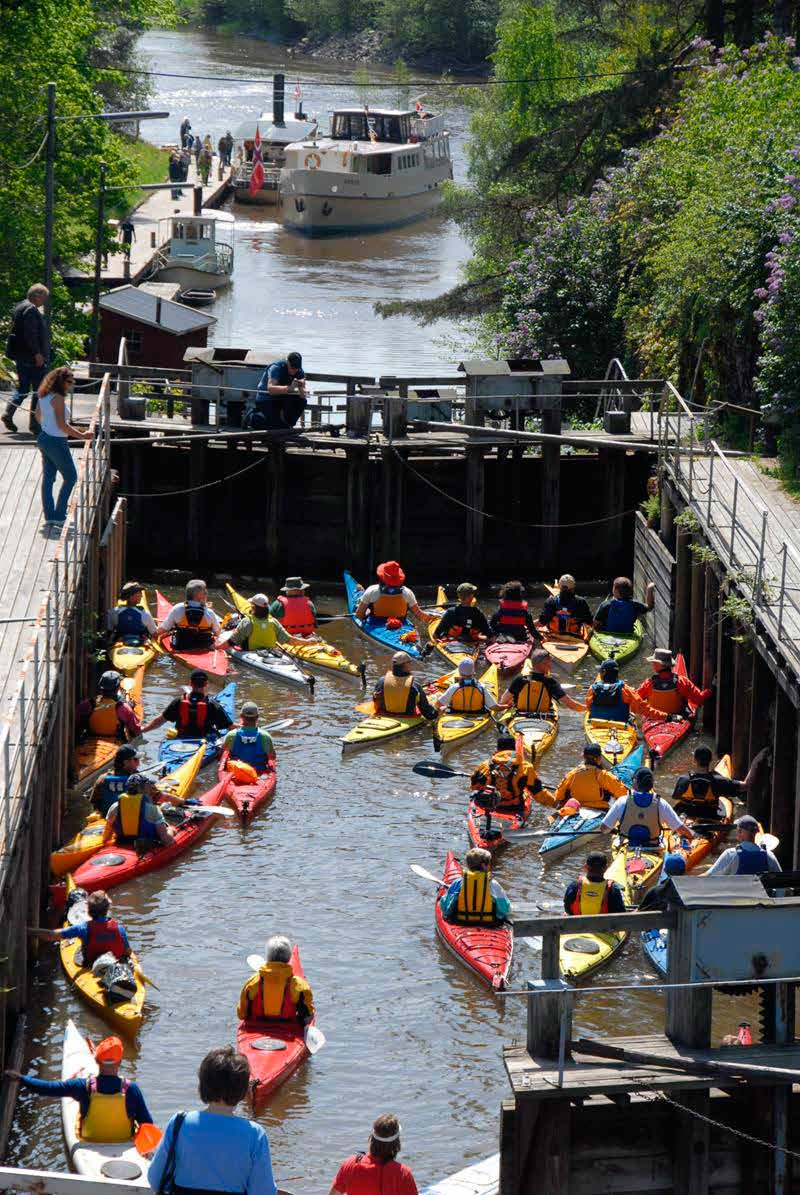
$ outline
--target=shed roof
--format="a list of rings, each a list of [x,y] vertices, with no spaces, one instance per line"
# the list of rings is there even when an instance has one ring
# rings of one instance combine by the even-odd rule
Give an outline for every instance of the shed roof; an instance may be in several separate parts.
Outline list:
[[[207,328],[217,322],[215,317],[202,313],[163,295],[150,286],[135,286],[127,284],[112,290],[100,297],[100,310],[107,310],[153,327],[158,327],[175,335],[183,335],[199,329]]]

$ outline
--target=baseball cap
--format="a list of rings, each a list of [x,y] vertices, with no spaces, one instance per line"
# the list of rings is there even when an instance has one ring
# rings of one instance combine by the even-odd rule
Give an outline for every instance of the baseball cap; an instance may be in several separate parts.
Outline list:
[[[467,582],[462,582],[457,587],[456,593],[460,596],[460,595],[465,593],[472,594],[477,592],[477,588],[474,584]]]
[[[473,659],[465,658],[460,661],[458,668],[459,675],[463,677],[473,676],[475,668]]]
[[[208,680],[208,675],[203,669],[196,669],[191,672],[190,679],[192,683],[206,683]]]
[[[101,1040],[95,1048],[95,1058],[97,1062],[118,1063],[122,1061],[123,1053],[123,1044],[120,1038],[116,1036],[110,1036]]]
[[[735,825],[739,828],[753,831],[757,831],[760,829],[760,825],[756,818],[749,814],[745,814],[736,820]]]
[[[258,705],[252,701],[246,701],[241,708],[241,715],[248,717],[256,717],[259,713]]]
[[[604,660],[600,663],[599,670],[601,675],[607,674],[618,673],[619,666],[616,660],[610,658]]]
[[[269,602],[268,596],[261,592],[253,595],[251,599],[251,605],[259,607],[268,606]]]
[[[392,665],[402,665],[406,666],[411,664],[411,656],[406,652],[401,650],[396,652],[392,657]]]

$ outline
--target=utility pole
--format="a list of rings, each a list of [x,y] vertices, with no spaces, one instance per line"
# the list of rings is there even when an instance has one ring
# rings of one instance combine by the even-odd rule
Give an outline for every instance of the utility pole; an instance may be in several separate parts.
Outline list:
[[[55,111],[56,103],[56,84],[50,81],[47,85],[47,118],[45,197],[44,267],[44,284],[51,292],[53,273],[53,241],[55,182],[54,178],[56,123]],[[49,324],[51,301],[49,296],[45,306],[45,314]]]
[[[106,163],[101,161],[98,196],[97,201],[97,216],[95,246],[93,301],[92,307],[91,342],[91,356],[93,360],[97,360],[97,353],[99,329],[99,303],[101,284],[101,273],[102,253],[105,219]]]

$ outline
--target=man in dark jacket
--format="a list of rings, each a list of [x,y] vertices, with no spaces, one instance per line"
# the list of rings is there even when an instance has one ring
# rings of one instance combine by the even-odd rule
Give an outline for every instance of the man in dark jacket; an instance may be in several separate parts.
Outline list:
[[[50,350],[47,324],[42,310],[49,296],[49,290],[42,284],[34,284],[29,290],[25,299],[14,307],[6,351],[7,355],[15,362],[18,380],[17,386],[2,418],[2,422],[10,432],[16,431],[14,415],[28,395],[33,391],[29,428],[34,433],[39,431],[32,414],[37,404],[36,391],[44,377],[48,366]]]

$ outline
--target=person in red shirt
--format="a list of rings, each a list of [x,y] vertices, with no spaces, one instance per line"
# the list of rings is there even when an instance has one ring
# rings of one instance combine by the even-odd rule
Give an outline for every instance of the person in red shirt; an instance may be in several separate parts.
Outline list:
[[[418,1188],[409,1169],[395,1160],[401,1146],[400,1140],[401,1126],[395,1115],[385,1114],[378,1117],[372,1127],[367,1154],[358,1153],[342,1162],[328,1195],[417,1195]]]
[[[638,696],[660,711],[663,717],[673,719],[685,716],[689,703],[698,706],[704,704],[712,695],[712,689],[700,690],[686,675],[680,675],[674,671],[675,661],[671,650],[657,647],[652,656],[647,659],[653,666],[653,675],[645,680],[636,691]]]

